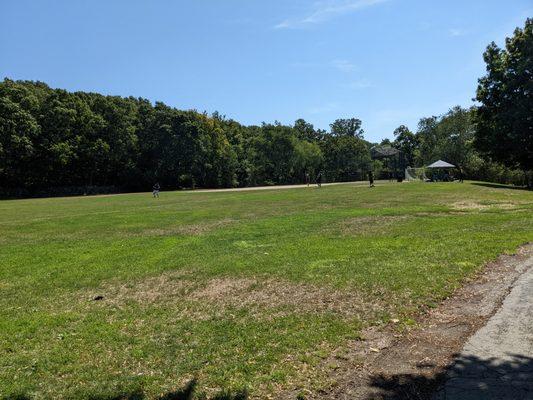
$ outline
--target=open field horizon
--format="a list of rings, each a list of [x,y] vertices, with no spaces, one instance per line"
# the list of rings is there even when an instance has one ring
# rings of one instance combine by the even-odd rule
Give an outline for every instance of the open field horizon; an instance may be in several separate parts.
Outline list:
[[[358,340],[363,329],[399,319],[398,329],[410,329],[420,312],[439,303],[490,260],[533,240],[533,192],[479,182],[382,184],[373,189],[357,184],[275,190],[163,192],[158,200],[145,193],[113,195],[0,201],[0,397],[24,394],[33,398],[89,398],[143,390],[150,399],[179,388],[194,377],[198,379],[199,392],[211,396],[221,390],[248,390],[251,397],[260,397],[288,388],[316,391],[333,384],[327,375],[332,366],[323,364],[327,354],[341,354],[348,340]]]

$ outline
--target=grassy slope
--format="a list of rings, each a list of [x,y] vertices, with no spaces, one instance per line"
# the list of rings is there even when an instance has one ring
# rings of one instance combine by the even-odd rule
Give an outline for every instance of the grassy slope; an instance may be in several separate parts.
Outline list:
[[[144,194],[86,198],[0,201],[0,395],[25,392],[40,398],[79,397],[141,387],[152,397],[177,387],[194,375],[199,376],[201,389],[249,387],[252,394],[276,390],[279,385],[302,381],[313,374],[312,368],[329,349],[340,348],[346,339],[356,337],[363,326],[382,323],[393,316],[406,321],[418,307],[435,304],[484,262],[533,239],[533,192],[465,184],[391,184],[371,189],[346,185],[305,189],[219,193],[163,193],[158,201]],[[317,310],[279,302],[271,305],[235,302],[218,306],[217,300],[190,295],[212,283],[214,279],[253,278],[257,284],[273,285],[281,281],[286,289],[308,287],[326,299],[339,293],[359,293],[367,303],[367,311],[345,315],[330,308]],[[172,275],[163,285],[151,284],[149,278],[179,270],[183,275]],[[94,293],[108,296],[101,302],[90,301]],[[126,282],[125,290],[130,295],[117,296],[117,290]],[[188,282],[186,288],[170,291],[182,280]]]

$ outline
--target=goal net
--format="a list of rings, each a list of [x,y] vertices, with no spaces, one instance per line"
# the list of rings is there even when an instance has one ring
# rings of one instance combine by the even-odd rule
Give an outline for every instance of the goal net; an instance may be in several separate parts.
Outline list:
[[[405,180],[410,181],[425,181],[428,179],[425,173],[425,168],[415,168],[407,167],[405,170]]]

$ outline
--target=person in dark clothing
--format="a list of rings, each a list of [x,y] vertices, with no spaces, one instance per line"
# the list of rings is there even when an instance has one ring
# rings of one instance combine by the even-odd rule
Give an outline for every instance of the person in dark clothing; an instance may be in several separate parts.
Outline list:
[[[458,175],[459,181],[461,183],[463,183],[464,176],[463,175],[463,171],[461,167],[459,167],[458,169],[458,173],[459,177]]]
[[[368,174],[369,183],[369,187],[374,187],[374,176],[373,171],[369,171]]]
[[[316,183],[319,188],[321,188],[322,180],[322,171],[318,171],[320,172],[318,173],[316,179]]]
[[[154,184],[153,189],[153,197],[155,198],[159,198],[160,186],[158,182]]]
[[[310,176],[309,172],[306,172],[305,175],[305,180],[308,187],[309,187],[310,183]]]

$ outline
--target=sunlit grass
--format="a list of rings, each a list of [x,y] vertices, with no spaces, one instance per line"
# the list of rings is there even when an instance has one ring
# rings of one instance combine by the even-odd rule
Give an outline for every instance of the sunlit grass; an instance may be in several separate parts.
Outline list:
[[[327,352],[355,338],[365,326],[385,323],[393,316],[407,321],[419,308],[437,303],[484,263],[533,239],[533,192],[474,184],[387,184],[372,189],[350,185],[284,190],[213,193],[172,192],[153,200],[148,193],[99,197],[0,201],[0,395],[23,393],[39,398],[87,398],[94,395],[141,389],[151,398],[180,387],[190,379],[197,376],[200,392],[213,393],[222,388],[248,388],[252,396],[304,382]],[[92,301],[99,294],[104,300]]]

